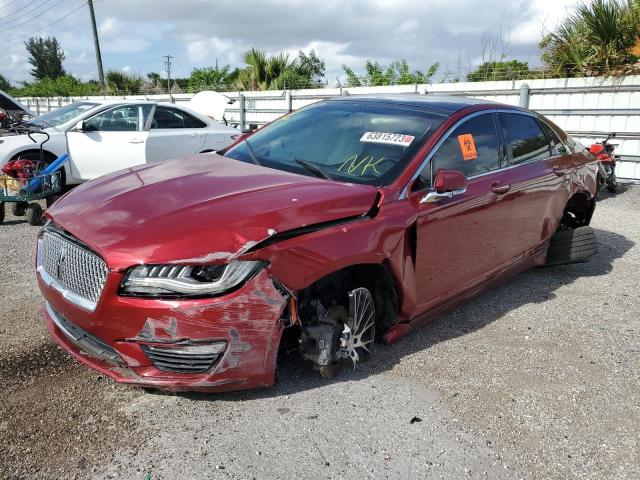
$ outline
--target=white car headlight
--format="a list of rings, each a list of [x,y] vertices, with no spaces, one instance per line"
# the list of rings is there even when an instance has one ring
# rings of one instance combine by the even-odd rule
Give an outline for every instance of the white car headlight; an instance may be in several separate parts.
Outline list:
[[[243,261],[235,260],[227,264],[199,266],[165,265],[144,265],[133,267],[126,275],[121,285],[121,294],[133,296],[176,297],[190,297],[213,296],[226,292],[249,280],[256,272],[265,266],[266,262],[256,261]]]

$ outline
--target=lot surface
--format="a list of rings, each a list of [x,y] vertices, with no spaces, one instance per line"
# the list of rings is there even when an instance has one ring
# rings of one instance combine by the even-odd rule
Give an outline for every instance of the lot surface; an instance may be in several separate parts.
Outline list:
[[[278,386],[260,391],[210,395],[167,395],[119,386],[77,364],[51,341],[38,315],[41,301],[33,274],[33,248],[38,229],[10,216],[0,230],[0,478],[166,478],[349,478],[640,479],[640,186],[599,201],[593,221],[600,252],[589,264],[533,270],[443,316],[420,331],[391,346],[378,346],[373,362],[328,383],[294,357],[281,361]]]

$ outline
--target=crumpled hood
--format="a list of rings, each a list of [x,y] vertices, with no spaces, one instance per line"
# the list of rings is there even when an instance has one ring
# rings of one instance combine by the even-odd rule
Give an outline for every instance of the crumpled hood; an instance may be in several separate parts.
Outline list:
[[[107,261],[108,267],[118,269],[141,263],[165,263],[169,262],[200,263],[221,262],[238,255],[277,232],[366,213],[373,205],[378,191],[373,186],[343,183],[299,175],[246,163],[212,154],[203,154],[124,170],[81,185],[63,197],[47,211],[47,215],[57,224],[97,251]]]

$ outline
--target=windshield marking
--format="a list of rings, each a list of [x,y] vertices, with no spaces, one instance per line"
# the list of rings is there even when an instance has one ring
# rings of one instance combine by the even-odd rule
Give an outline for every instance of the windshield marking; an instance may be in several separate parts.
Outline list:
[[[345,171],[349,174],[353,174],[361,176],[364,176],[369,168],[373,170],[377,176],[381,175],[384,172],[381,172],[375,167],[379,164],[384,161],[385,157],[381,157],[379,160],[375,161],[373,156],[366,156],[359,161],[358,160],[358,155],[354,154],[343,162],[337,170],[337,171],[341,171],[347,164],[347,163],[351,162]],[[364,164],[359,174],[357,173],[358,169]],[[368,162],[365,164],[363,163]]]

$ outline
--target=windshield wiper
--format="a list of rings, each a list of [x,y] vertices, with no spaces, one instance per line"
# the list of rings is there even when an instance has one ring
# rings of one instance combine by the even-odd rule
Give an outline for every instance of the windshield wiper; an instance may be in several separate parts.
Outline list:
[[[294,161],[306,168],[309,171],[316,175],[317,177],[331,180],[332,178],[323,170],[319,167],[303,159],[298,158],[294,158]]]
[[[249,150],[249,152],[253,162],[257,165],[262,166],[262,164],[258,159],[252,147],[247,138],[242,139],[247,146]]]

